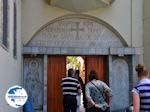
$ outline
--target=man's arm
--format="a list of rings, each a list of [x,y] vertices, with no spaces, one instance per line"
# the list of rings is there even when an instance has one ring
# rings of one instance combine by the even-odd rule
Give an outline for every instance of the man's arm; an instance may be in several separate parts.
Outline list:
[[[95,106],[95,103],[92,99],[90,95],[90,91],[88,85],[86,85],[85,88],[85,93],[87,101],[92,105]]]
[[[108,97],[107,101],[108,99],[108,104],[110,107],[112,100],[112,91],[108,86],[107,84],[103,83],[104,89],[104,91]]]
[[[80,83],[79,82],[77,86],[78,94],[82,94],[80,93],[82,92]]]

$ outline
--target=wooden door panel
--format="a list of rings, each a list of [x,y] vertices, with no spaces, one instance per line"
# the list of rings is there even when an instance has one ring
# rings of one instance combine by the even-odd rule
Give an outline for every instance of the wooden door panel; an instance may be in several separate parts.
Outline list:
[[[47,92],[48,100],[47,98],[48,104],[48,112],[63,112],[63,104],[61,87],[60,83],[61,85],[61,79],[66,76],[66,57],[64,56],[49,56],[48,59],[48,94]]]
[[[102,80],[106,82],[107,78],[107,74],[106,70],[107,66],[107,61],[105,56],[87,56],[86,59],[86,64],[85,62],[86,66],[86,75],[87,73],[86,81],[88,81],[88,76],[91,70],[95,70],[96,71],[98,75],[98,79]]]
[[[63,106],[62,97],[62,93],[60,83],[61,85],[61,79],[66,76],[66,56],[49,56],[48,59],[48,91],[47,93],[48,99],[47,98],[48,104],[48,112],[63,112]],[[106,57],[102,56],[87,56],[83,59],[85,59],[85,64],[86,78],[86,82],[88,81],[87,79],[88,75],[91,70],[95,70],[97,72],[98,76],[99,79],[105,81],[106,83],[107,75],[106,69],[107,67],[107,62]]]

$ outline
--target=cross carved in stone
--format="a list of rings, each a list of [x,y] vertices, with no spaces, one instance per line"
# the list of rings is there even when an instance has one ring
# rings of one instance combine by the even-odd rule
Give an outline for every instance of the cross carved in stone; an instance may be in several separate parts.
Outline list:
[[[79,40],[79,33],[80,31],[84,31],[84,28],[80,28],[80,26],[79,28],[80,22],[76,22],[76,24],[75,22],[76,28],[71,28],[71,31],[76,31],[76,40]]]

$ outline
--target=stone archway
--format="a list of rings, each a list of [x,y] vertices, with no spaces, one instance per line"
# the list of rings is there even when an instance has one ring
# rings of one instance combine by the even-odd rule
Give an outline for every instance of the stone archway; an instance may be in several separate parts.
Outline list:
[[[103,55],[107,55],[108,57],[109,72],[109,76],[114,76],[114,72],[111,72],[113,60],[113,55],[123,56],[128,55],[138,54],[140,49],[132,48],[127,48],[128,45],[115,29],[100,19],[85,15],[68,15],[56,19],[43,26],[40,30],[36,32],[30,41],[24,46],[23,53],[26,54],[40,54],[44,55],[43,60],[44,66],[41,68],[44,68],[43,73],[42,71],[44,78],[44,93],[43,91],[44,97],[43,110],[46,112],[47,110],[47,72],[48,70],[47,65],[48,59],[48,55],[99,55],[97,56]],[[131,61],[130,63],[126,63],[125,66],[134,64]],[[118,63],[122,66],[124,66],[124,63]],[[114,86],[112,81],[109,82]],[[127,69],[132,71],[131,67],[130,69]],[[117,56],[116,60],[119,59]],[[128,73],[127,75],[126,80],[128,77]],[[126,91],[127,93],[128,89],[128,87]],[[122,105],[119,107],[122,108]]]
[[[109,48],[120,47],[126,47],[127,45],[123,38],[120,36],[118,32],[109,25],[103,21],[95,18],[93,17],[82,15],[72,15],[68,16],[65,16],[54,20],[43,27],[39,30],[25,46],[26,47],[37,47],[43,49],[40,51],[47,50],[44,52],[48,52],[45,54],[83,54],[109,54]]]

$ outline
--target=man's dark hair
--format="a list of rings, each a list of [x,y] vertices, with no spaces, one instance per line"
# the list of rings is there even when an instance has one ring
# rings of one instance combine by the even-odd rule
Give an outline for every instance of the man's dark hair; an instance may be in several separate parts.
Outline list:
[[[91,80],[96,79],[97,81],[98,77],[97,79],[97,74],[95,70],[91,70],[88,78],[89,78],[89,81],[93,81]]]
[[[73,77],[74,71],[72,68],[68,70],[68,77]]]

